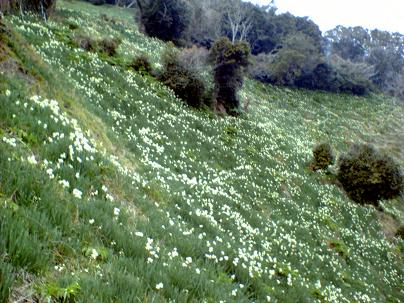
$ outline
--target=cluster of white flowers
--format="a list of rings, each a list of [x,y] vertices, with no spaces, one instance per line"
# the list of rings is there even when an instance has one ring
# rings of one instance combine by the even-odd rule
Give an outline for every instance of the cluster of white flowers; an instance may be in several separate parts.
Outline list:
[[[38,164],[38,160],[37,162],[35,155],[32,155],[27,158],[27,162],[33,165],[37,165]]]
[[[66,270],[66,266],[65,264],[61,264],[59,265],[55,265],[54,268],[56,271],[61,272],[65,271]]]
[[[72,192],[73,196],[77,198],[78,199],[82,199],[82,193],[83,195],[82,191],[81,191],[78,189],[74,188]]]
[[[115,207],[113,210],[113,213],[115,217],[118,217],[120,213],[120,209]]]
[[[146,250],[149,254],[149,256],[147,260],[148,263],[153,263],[154,260],[159,258],[160,247],[158,245],[154,244],[154,240],[151,238],[147,238],[147,240],[145,248]]]
[[[192,264],[192,257],[186,257],[184,262],[182,264],[183,267],[187,267]]]
[[[69,181],[65,180],[61,180],[60,179],[59,184],[61,184],[63,188],[69,188],[70,186],[70,185]]]
[[[95,248],[94,247],[91,251],[90,257],[92,258],[90,259],[96,260],[98,258],[99,254]]]
[[[144,237],[144,233],[139,231],[138,231],[134,233],[136,235],[134,236],[140,237]]]
[[[2,141],[13,147],[16,147],[17,146],[17,142],[16,139],[11,137],[12,138],[4,137],[3,136]]]

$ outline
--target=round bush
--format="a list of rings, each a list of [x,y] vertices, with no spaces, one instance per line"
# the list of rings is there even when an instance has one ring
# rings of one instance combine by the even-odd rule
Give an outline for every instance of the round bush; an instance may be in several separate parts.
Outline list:
[[[164,68],[162,73],[159,78],[160,81],[172,89],[177,96],[183,100],[189,105],[197,108],[202,105],[205,92],[205,86],[202,80],[198,76],[196,72],[189,67],[181,63],[175,50],[168,50],[163,56],[163,64]]]
[[[403,224],[399,226],[395,234],[395,236],[400,238],[404,240],[404,226]]]
[[[323,169],[327,169],[329,165],[333,165],[335,161],[335,157],[333,153],[331,145],[328,143],[323,143],[316,145],[313,150],[313,168],[314,170]]]
[[[401,194],[404,187],[404,176],[399,166],[392,158],[385,154],[379,152],[372,146],[364,144],[358,144],[352,146],[348,153],[342,156],[339,160],[338,166],[339,168],[337,178],[350,198],[362,204],[372,204],[378,206],[379,199],[389,199],[397,197]]]
[[[188,2],[183,0],[155,0],[151,1],[137,1],[140,15],[140,23],[147,35],[158,38],[165,41],[172,41],[178,45],[183,38],[191,22],[192,10]]]
[[[119,45],[122,42],[118,39],[105,38],[98,41],[98,46],[100,51],[105,54],[111,57],[116,55],[117,53],[117,49]]]
[[[129,66],[134,70],[138,72],[143,73],[150,74],[152,71],[152,67],[148,59],[145,55],[141,55],[133,59]]]
[[[214,65],[215,98],[218,104],[222,105],[228,114],[236,116],[240,113],[240,102],[237,94],[238,90],[242,87],[243,83],[244,70],[249,64],[250,49],[248,44],[244,42],[237,42],[233,45],[228,38],[221,38],[214,43],[209,56]]]
[[[97,47],[97,42],[93,39],[87,36],[79,36],[75,38],[74,42],[81,48],[86,51],[95,51]]]

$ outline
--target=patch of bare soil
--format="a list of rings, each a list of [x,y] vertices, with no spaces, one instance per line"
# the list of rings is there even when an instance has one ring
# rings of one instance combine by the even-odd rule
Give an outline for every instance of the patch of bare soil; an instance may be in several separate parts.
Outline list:
[[[378,211],[377,214],[378,219],[386,238],[391,239],[395,237],[399,228],[400,225],[398,221],[396,220],[391,216],[383,212]]]

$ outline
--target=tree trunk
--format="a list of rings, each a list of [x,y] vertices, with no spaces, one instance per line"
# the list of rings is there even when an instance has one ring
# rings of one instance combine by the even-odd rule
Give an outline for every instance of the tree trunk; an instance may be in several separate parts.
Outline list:
[[[139,8],[140,14],[141,15],[143,15],[143,8],[142,4],[140,0],[136,0],[133,2],[137,1],[136,2]]]
[[[18,12],[22,14],[26,11],[31,11],[39,14],[46,20],[48,16],[52,13],[55,7],[56,0],[0,0],[0,11],[3,13],[14,12],[14,13]]]
[[[132,1],[129,5],[125,6],[128,8],[131,8],[137,1],[136,0]]]
[[[3,13],[8,12],[10,9],[10,1],[8,0],[0,0],[0,12]]]

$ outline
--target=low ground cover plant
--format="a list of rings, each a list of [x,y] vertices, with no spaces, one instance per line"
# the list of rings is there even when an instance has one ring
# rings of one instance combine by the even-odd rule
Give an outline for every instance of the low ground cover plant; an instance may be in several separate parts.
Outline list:
[[[153,70],[148,58],[147,57],[147,56],[143,54],[136,57],[130,62],[129,67],[133,69],[135,71],[142,73],[150,74]]]
[[[313,170],[326,169],[329,167],[327,166],[333,165],[335,161],[335,156],[329,143],[321,143],[317,145],[316,145],[313,150],[313,157],[312,166]]]

